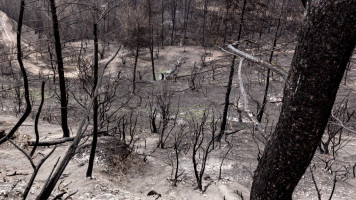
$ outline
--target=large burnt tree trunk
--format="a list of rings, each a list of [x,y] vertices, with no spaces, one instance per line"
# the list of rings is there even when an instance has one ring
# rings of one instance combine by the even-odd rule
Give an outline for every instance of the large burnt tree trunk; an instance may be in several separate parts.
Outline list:
[[[50,0],[50,2],[52,17],[53,28],[55,43],[55,48],[57,59],[58,73],[59,77],[60,93],[61,113],[61,118],[63,134],[63,137],[69,137],[69,131],[67,117],[67,96],[65,83],[64,68],[62,53],[61,43],[60,39],[59,28],[58,18],[57,16],[55,0]]]
[[[328,0],[309,1],[303,26],[299,35],[299,41],[295,51],[289,75],[285,86],[283,104],[278,124],[266,146],[255,173],[251,191],[251,199],[291,199],[294,190],[309,164],[320,141],[330,115],[341,80],[348,62],[356,43],[356,1]]]

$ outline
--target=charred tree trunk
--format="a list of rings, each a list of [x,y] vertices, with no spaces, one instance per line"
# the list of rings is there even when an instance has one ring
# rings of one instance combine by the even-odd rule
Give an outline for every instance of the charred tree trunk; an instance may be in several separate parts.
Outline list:
[[[338,0],[332,1],[323,0],[309,3],[306,16],[299,37],[299,41],[293,59],[290,72],[285,86],[283,104],[278,124],[266,146],[255,173],[251,191],[251,199],[292,199],[292,194],[314,155],[316,148],[320,142],[334,103],[338,89],[348,62],[356,43],[356,1],[346,1]]]
[[[39,142],[39,134],[38,125],[39,119],[42,109],[44,102],[44,93],[45,81],[43,81],[41,87],[41,100],[38,110],[37,114],[36,114],[34,127],[35,129],[35,136],[36,138],[34,146],[32,150],[31,151],[30,156],[34,156],[32,155],[34,154],[36,149]]]
[[[154,51],[153,53],[154,49],[153,44],[153,39],[152,39],[150,47],[151,62],[152,68],[152,72],[153,80],[156,81],[155,71],[154,56]]]
[[[162,48],[164,48],[164,0],[161,0],[161,34],[160,32],[161,42]]]
[[[12,136],[22,124],[30,114],[32,109],[30,101],[29,92],[29,88],[27,75],[22,59],[23,54],[22,53],[21,38],[23,19],[25,7],[25,1],[21,0],[20,11],[18,23],[17,32],[17,57],[23,78],[24,88],[25,91],[26,109],[24,113],[20,119],[11,130],[8,134],[0,139],[0,145],[5,142],[12,137]]]
[[[151,62],[152,68],[152,72],[153,80],[156,81],[155,71],[154,54],[154,42],[153,33],[152,16],[152,10],[151,8],[152,4],[151,0],[149,0],[148,3],[149,24],[149,29],[150,41],[150,45],[149,49],[150,49]]]
[[[177,2],[176,0],[172,0],[171,3],[171,7],[172,5],[171,10],[172,24],[171,39],[171,45],[174,45],[175,41],[175,37],[176,21],[176,14],[177,6]]]
[[[243,22],[244,22],[244,18],[246,7],[247,0],[244,0],[243,2],[243,6],[242,8],[240,21],[239,28],[238,36],[237,41],[240,41],[242,32]]]
[[[225,45],[227,38],[227,27],[229,15],[229,10],[231,6],[231,2],[230,1],[226,1],[225,9],[226,9],[225,17],[223,23],[224,21],[224,37],[223,42]]]
[[[227,85],[227,90],[225,98],[225,102],[224,106],[222,122],[220,127],[220,131],[218,137],[217,136],[217,141],[220,141],[223,135],[226,128],[227,118],[228,110],[230,103],[229,99],[230,97],[232,82],[233,81],[234,67],[236,56],[234,56],[232,62],[230,70],[228,86]],[[244,17],[246,5],[246,0],[244,0],[242,9],[241,14],[240,22],[239,26],[239,30],[238,34],[237,41],[240,41],[241,37],[243,23],[244,21]]]
[[[230,69],[229,80],[225,97],[225,101],[223,113],[223,116],[221,124],[219,136],[217,137],[217,141],[220,141],[226,128],[227,118],[228,110],[230,102],[229,100],[230,96],[232,83],[234,71],[236,56],[233,56],[233,57]]]
[[[135,60],[134,65],[133,80],[133,93],[135,93],[136,89],[136,80],[137,66],[139,54],[139,44],[137,39],[136,49]]]
[[[208,9],[207,11],[208,5],[208,0],[205,0],[204,3],[203,18],[203,33],[202,44],[205,49],[206,46],[206,27],[207,15]]]
[[[69,137],[70,135],[67,118],[67,103],[68,105],[67,97],[65,81],[64,71],[64,67],[62,54],[62,50],[59,31],[59,25],[56,11],[56,7],[55,0],[50,0],[50,2],[52,17],[53,28],[55,43],[55,48],[57,60],[58,72],[59,78],[60,92],[61,114],[62,127],[63,133],[63,137]]]
[[[92,142],[90,155],[89,160],[88,168],[86,173],[86,177],[92,177],[92,173],[93,169],[95,154],[97,144],[98,132],[98,112],[99,106],[98,99],[95,95],[93,101],[93,138]],[[94,40],[94,61],[93,70],[94,82],[92,90],[92,95],[94,95],[95,89],[97,85],[98,81],[98,70],[99,66],[98,61],[98,35],[97,24],[95,23],[93,28]]]
[[[183,27],[184,31],[183,36],[183,42],[184,50],[185,52],[186,40],[186,36],[188,24],[190,10],[191,0],[185,0],[184,7],[184,22]]]

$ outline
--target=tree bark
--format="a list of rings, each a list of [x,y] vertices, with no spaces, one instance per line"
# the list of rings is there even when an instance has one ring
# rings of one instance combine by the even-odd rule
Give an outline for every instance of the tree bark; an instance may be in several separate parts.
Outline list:
[[[57,60],[58,72],[59,77],[60,93],[61,113],[62,128],[63,132],[63,137],[69,137],[70,135],[67,118],[67,103],[68,105],[67,98],[66,87],[65,83],[64,68],[63,61],[61,44],[59,30],[58,18],[57,17],[55,0],[50,0],[50,2],[52,17],[53,28],[55,43],[55,48]]]
[[[350,57],[355,46],[356,40],[356,1],[346,1],[338,0],[332,1],[322,0],[309,3],[301,31],[299,35],[299,41],[293,59],[290,72],[285,86],[283,104],[278,124],[266,146],[255,173],[251,191],[251,199],[292,199],[292,194],[299,181],[309,164],[321,139],[333,106],[339,85]]]

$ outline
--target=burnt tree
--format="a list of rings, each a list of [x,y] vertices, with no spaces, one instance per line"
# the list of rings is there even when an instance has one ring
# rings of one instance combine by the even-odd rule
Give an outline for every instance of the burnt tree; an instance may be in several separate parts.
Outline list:
[[[356,1],[346,1],[338,0],[332,1],[323,0],[319,1],[309,1],[306,10],[306,16],[303,22],[288,78],[285,86],[283,104],[278,124],[266,146],[255,173],[251,191],[251,199],[292,199],[292,194],[300,179],[307,168],[321,139],[333,106],[337,92],[348,62],[356,43]]]
[[[97,144],[98,132],[98,115],[99,103],[98,98],[97,96],[93,96],[93,137],[90,155],[89,160],[88,168],[86,173],[86,177],[92,177],[92,174],[95,156],[95,152]],[[98,56],[98,31],[97,26],[99,25],[95,22],[93,26],[94,44],[94,57],[93,72],[94,82],[92,90],[92,95],[94,95],[96,86],[97,86],[98,80],[99,61]]]
[[[257,114],[256,119],[257,117],[258,122],[261,122],[262,120],[263,114],[265,111],[266,106],[267,102],[268,90],[269,92],[270,78],[271,70],[269,69],[267,69],[266,80],[265,90],[263,99],[261,107]],[[279,37],[281,26],[282,11],[283,11],[285,1],[283,0],[282,3],[276,26],[276,30],[273,41],[272,49],[270,53],[269,62],[270,63],[272,64],[273,56],[277,45],[277,41]]]
[[[233,56],[232,63],[230,68],[229,79],[227,87],[227,89],[225,97],[225,102],[223,112],[223,116],[220,128],[220,132],[218,137],[217,138],[218,141],[220,141],[223,135],[226,128],[227,121],[227,117],[230,103],[230,96],[232,83],[233,79],[235,62],[236,56]],[[243,3],[243,7],[242,7],[238,33],[237,42],[239,42],[241,38],[242,29],[244,21],[244,18],[247,0],[244,0]]]
[[[6,136],[0,138],[0,145],[10,139],[22,124],[27,118],[31,112],[32,108],[30,100],[29,89],[29,85],[26,70],[23,63],[23,55],[21,41],[22,27],[23,23],[23,19],[25,7],[25,2],[26,1],[22,0],[20,6],[20,11],[17,30],[17,58],[20,68],[22,74],[25,93],[26,109],[25,111],[19,120],[11,130]]]
[[[56,8],[55,0],[50,0],[50,4],[52,17],[53,29],[55,44],[55,48],[57,60],[58,73],[59,79],[60,93],[61,115],[62,128],[63,132],[63,137],[68,137],[70,136],[69,127],[68,129],[67,110],[67,105],[68,105],[66,88],[64,72],[64,68],[62,52],[59,29],[59,25]]]

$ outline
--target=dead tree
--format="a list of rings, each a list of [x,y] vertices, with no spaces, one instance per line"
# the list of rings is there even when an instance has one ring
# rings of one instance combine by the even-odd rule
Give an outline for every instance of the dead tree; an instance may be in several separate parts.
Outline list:
[[[21,71],[23,79],[25,94],[26,105],[26,109],[24,113],[20,119],[11,130],[8,134],[0,139],[0,145],[12,137],[13,135],[26,119],[29,115],[30,114],[32,109],[30,101],[29,92],[29,87],[27,75],[22,59],[23,55],[22,51],[21,38],[22,29],[24,12],[25,8],[25,1],[21,0],[20,11],[17,30],[17,57],[18,61]]]
[[[44,91],[45,81],[42,82],[41,91],[41,101],[39,106],[38,111],[36,115],[35,122],[35,132],[36,138],[34,146],[32,150],[31,151],[30,155],[33,156],[34,153],[36,149],[39,142],[39,138],[38,123],[41,111],[42,111],[42,109],[44,101]]]
[[[204,0],[203,16],[203,26],[202,30],[203,28],[202,45],[204,48],[205,49],[206,47],[206,28],[207,24],[206,20],[207,22],[208,6],[208,1],[210,0]]]
[[[69,137],[70,135],[68,124],[67,108],[68,102],[67,98],[66,85],[65,77],[64,72],[64,65],[63,61],[62,52],[61,42],[59,30],[59,25],[56,8],[55,0],[50,0],[50,4],[52,16],[53,31],[54,35],[55,44],[55,48],[57,60],[58,73],[59,79],[60,93],[61,115],[62,128],[63,132],[63,137]]]
[[[320,153],[324,154],[328,154],[330,153],[329,149],[330,147],[333,151],[340,146],[345,137],[342,137],[344,132],[344,127],[339,125],[338,120],[341,120],[343,124],[348,123],[352,118],[355,114],[355,109],[352,113],[348,109],[348,100],[346,96],[340,103],[336,103],[334,107],[325,130],[326,134],[326,138],[325,142],[322,138],[320,145],[319,146]]]
[[[265,90],[263,99],[262,104],[260,110],[259,109],[256,119],[260,122],[262,121],[263,113],[264,113],[267,101],[267,97],[270,83],[270,69],[267,69],[266,80]],[[283,0],[282,3],[280,11],[276,28],[276,30],[273,42],[272,49],[270,53],[269,63],[272,63],[272,61],[274,53],[279,35],[280,30],[282,13],[284,6],[285,1]]]
[[[8,140],[10,143],[14,145],[17,149],[23,153],[30,162],[31,165],[34,171],[28,183],[22,196],[24,200],[26,199],[29,192],[37,175],[39,170],[44,162],[51,156],[54,151],[55,151],[56,147],[53,148],[52,151],[43,158],[42,158],[36,166],[33,161],[33,160],[29,154],[28,154],[22,149],[12,141],[10,140]]]
[[[317,183],[315,179],[314,174],[313,168],[315,168],[315,165],[310,165],[312,166],[309,166],[310,171],[313,183],[315,187],[316,193],[317,191],[318,200],[321,200],[322,193],[321,195],[321,189],[319,189]],[[336,176],[337,176],[337,172],[334,172],[333,183],[332,190],[328,199],[331,200],[335,190],[337,181]]]
[[[151,133],[157,133],[158,131],[157,125],[156,124],[157,112],[158,112],[156,107],[154,105],[153,101],[150,101],[149,104],[150,110],[149,114],[150,124]]]
[[[177,184],[179,177],[184,173],[179,173],[179,169],[180,155],[182,151],[183,146],[186,146],[186,143],[184,143],[184,140],[186,140],[186,135],[188,134],[184,131],[185,127],[182,125],[178,131],[175,131],[174,136],[174,142],[173,146],[175,158],[175,167],[174,164],[173,158],[171,163],[172,165],[172,175],[174,171],[174,177],[171,179],[173,183],[173,186],[177,186]],[[171,178],[172,176],[171,174]]]
[[[95,156],[95,152],[97,143],[98,133],[98,112],[99,106],[98,97],[95,96],[93,100],[93,138],[92,142],[90,155],[89,159],[88,168],[86,173],[86,177],[92,177],[92,174]],[[93,72],[94,82],[92,90],[92,95],[94,95],[95,89],[97,85],[98,81],[98,70],[99,66],[98,59],[98,36],[97,23],[94,23],[93,27],[94,41],[94,57]]]
[[[175,36],[176,24],[176,20],[177,4],[177,0],[171,0],[171,5],[170,3],[171,9],[172,26],[171,35],[171,45],[174,45],[175,41]]]
[[[164,8],[164,4],[165,0],[161,0],[161,33],[160,31],[161,45],[163,49],[164,47],[164,13],[165,9]]]
[[[172,111],[171,104],[173,96],[173,92],[169,91],[166,87],[164,87],[162,93],[156,96],[156,104],[160,113],[160,116],[158,128],[159,140],[157,146],[164,150],[165,146],[165,145],[169,137],[175,128],[177,124],[177,120],[179,111],[179,104],[178,102],[178,107],[172,119],[171,113]]]
[[[85,123],[90,112],[92,104],[93,104],[93,97],[96,97],[99,93],[99,89],[101,85],[105,70],[112,60],[116,57],[119,52],[121,48],[121,45],[116,52],[114,54],[105,64],[102,68],[100,74],[98,81],[98,83],[95,89],[94,94],[90,101],[85,107],[84,113],[81,119],[81,120],[76,136],[74,140],[68,149],[65,155],[61,161],[56,169],[55,173],[49,178],[49,180],[44,186],[41,192],[37,197],[36,199],[39,200],[44,199],[48,199],[53,190],[57,183],[60,177],[64,171],[68,164],[75,154],[77,148],[84,134],[83,129]]]
[[[236,57],[234,54],[232,61],[231,67],[230,68],[229,79],[226,93],[225,98],[225,102],[223,112],[223,116],[221,125],[220,130],[219,136],[217,138],[218,141],[220,141],[223,135],[226,128],[227,119],[228,111],[230,103],[230,97],[231,89],[233,78],[235,63]],[[236,43],[240,42],[242,30],[244,19],[245,10],[246,6],[246,0],[243,1],[243,6],[242,8],[240,21],[239,26],[239,30],[237,39]]]
[[[152,74],[154,82],[156,80],[155,71],[154,54],[154,38],[153,33],[152,16],[153,13],[152,8],[152,0],[147,0],[148,8],[148,13],[149,17],[148,18],[149,24],[148,22],[149,30],[149,38],[150,42],[149,43],[149,47],[151,60]]]
[[[183,34],[183,40],[184,52],[185,50],[186,43],[187,27],[188,29],[189,16],[191,4],[191,0],[184,0],[184,14],[183,29],[184,33]]]
[[[213,144],[216,137],[217,124],[218,120],[215,120],[213,112],[212,120],[209,125],[208,122],[209,114],[208,110],[204,110],[203,116],[200,122],[199,122],[192,116],[193,138],[192,159],[195,177],[197,182],[197,187],[199,190],[203,190],[202,180],[205,172],[205,168],[208,160],[209,155],[213,149]],[[210,132],[210,139],[207,133],[207,132]],[[200,160],[200,155],[202,152],[202,157]],[[205,126],[210,125],[208,128]],[[200,170],[199,168],[200,165]]]
[[[235,67],[235,64],[236,56],[233,56],[232,62],[230,67],[230,71],[228,84],[226,93],[225,98],[224,108],[223,112],[223,116],[221,124],[219,136],[217,138],[218,141],[220,141],[226,128],[227,120],[228,109],[229,107],[230,101],[229,101],[232,85],[233,76]]]
[[[339,85],[356,43],[356,1],[332,1],[323,0],[307,2],[306,15],[299,36],[298,44],[296,48],[284,92],[283,104],[278,123],[266,146],[255,173],[251,191],[251,199],[292,199],[292,194],[300,179],[305,172],[321,139],[333,106]]]

